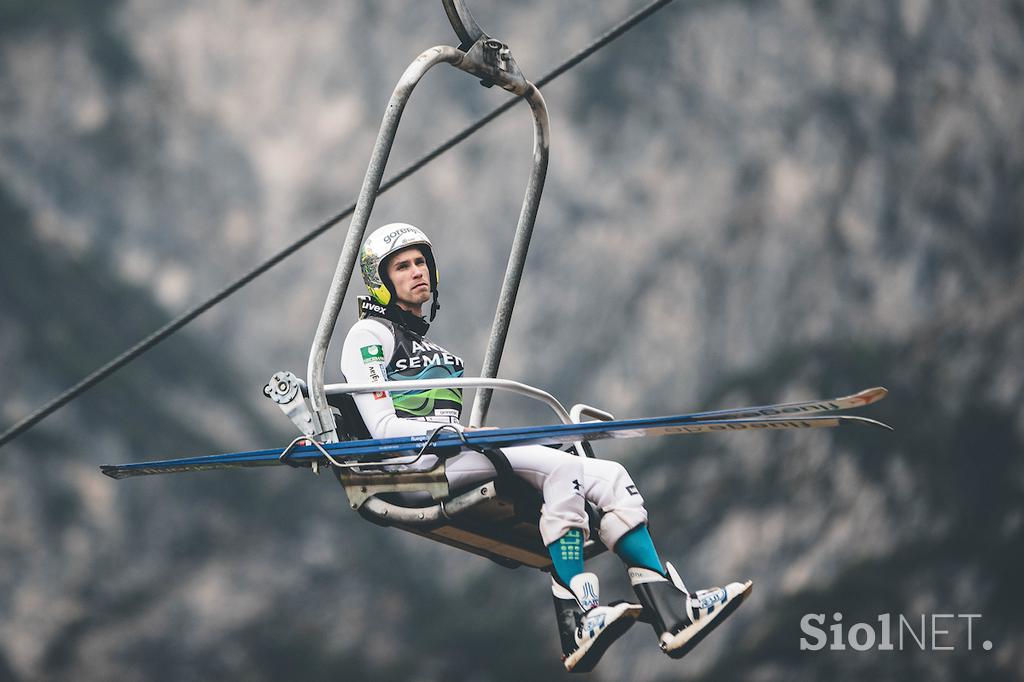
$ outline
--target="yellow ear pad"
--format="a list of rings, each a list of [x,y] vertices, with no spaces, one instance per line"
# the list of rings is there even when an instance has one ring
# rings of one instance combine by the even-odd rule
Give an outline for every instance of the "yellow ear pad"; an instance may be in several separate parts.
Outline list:
[[[391,299],[391,295],[387,287],[382,284],[380,287],[371,289],[371,292],[376,300],[383,305],[388,305]]]

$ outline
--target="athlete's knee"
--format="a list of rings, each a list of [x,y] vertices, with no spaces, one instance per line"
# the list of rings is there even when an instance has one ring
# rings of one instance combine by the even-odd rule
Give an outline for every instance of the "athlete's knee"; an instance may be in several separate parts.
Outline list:
[[[624,490],[629,487],[636,488],[629,473],[623,465],[618,462],[613,461],[609,461],[608,464],[613,477],[617,484]]]
[[[640,492],[626,469],[618,462],[607,460],[588,460],[594,464],[588,466],[586,471],[588,488],[592,502],[603,508],[614,506],[619,501],[623,501],[629,506],[635,506],[643,502]]]
[[[598,507],[602,515],[599,527],[601,539],[610,548],[626,533],[647,521],[647,514],[642,496],[625,467],[617,462],[606,460],[596,460],[594,468],[588,468],[591,502]]]

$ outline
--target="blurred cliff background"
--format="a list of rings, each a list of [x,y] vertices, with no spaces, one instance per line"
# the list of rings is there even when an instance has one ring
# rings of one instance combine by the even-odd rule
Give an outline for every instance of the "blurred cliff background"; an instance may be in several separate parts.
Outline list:
[[[757,586],[745,607],[683,662],[669,661],[642,624],[615,645],[592,680],[1018,679],[1024,667],[1024,235],[1024,4],[1018,1],[680,0],[543,90],[552,114],[552,164],[501,374],[547,388],[568,403],[586,401],[627,417],[843,394],[885,384],[891,397],[865,413],[893,424],[897,432],[738,434],[653,440],[598,450],[627,464],[645,495],[659,547],[693,586],[750,576]],[[348,221],[0,451],[0,679],[157,680],[514,680],[562,678],[547,579],[367,524],[349,511],[334,480],[297,471],[258,470],[112,481],[99,474],[98,464],[284,445],[291,427],[260,390],[278,368],[304,373],[308,350]],[[438,2],[63,0],[1,0],[0,10],[0,422],[4,429],[119,352],[348,205],[357,194],[384,106],[402,70],[423,48],[456,41]],[[437,244],[444,307],[431,335],[478,371],[530,161],[530,117],[519,107],[378,200],[372,225],[400,219],[422,225]],[[486,30],[509,43],[524,73],[535,79],[642,3],[636,0],[476,1],[472,9]],[[886,614],[979,614],[969,652],[962,618],[939,641],[955,651],[799,651],[801,615],[835,612],[849,624]],[[396,171],[506,98],[454,70],[438,68],[423,81],[408,108],[389,168]],[[545,415],[513,399],[497,398],[493,422],[525,423]],[[608,599],[629,593],[616,559],[595,560]]]

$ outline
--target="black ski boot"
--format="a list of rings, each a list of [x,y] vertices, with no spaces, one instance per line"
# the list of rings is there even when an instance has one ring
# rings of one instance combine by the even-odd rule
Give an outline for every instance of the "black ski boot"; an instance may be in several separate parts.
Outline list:
[[[654,570],[631,567],[628,571],[631,583],[644,609],[643,619],[652,623],[662,650],[673,658],[680,658],[685,655],[737,608],[752,590],[752,581],[730,583],[724,588],[717,587],[689,593],[672,564],[666,563],[669,579]]]
[[[552,590],[563,654],[563,662],[568,672],[590,672],[597,664],[608,647],[634,624],[642,609],[641,605],[620,601],[601,607],[598,602],[599,590],[597,576],[592,573],[583,573],[572,578],[569,589],[553,580]]]

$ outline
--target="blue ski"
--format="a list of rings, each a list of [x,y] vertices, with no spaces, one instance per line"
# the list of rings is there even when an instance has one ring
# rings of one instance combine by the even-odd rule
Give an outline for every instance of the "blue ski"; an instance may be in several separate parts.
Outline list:
[[[835,427],[849,425],[865,425],[892,429],[879,421],[855,416],[772,417],[748,419],[708,419],[708,412],[696,414],[575,424],[561,424],[471,431],[460,435],[443,430],[430,446],[428,452],[451,456],[468,449],[491,449],[533,444],[558,445],[584,440],[588,441],[668,435],[722,432],[757,429],[766,430]],[[315,445],[303,445],[290,450],[287,463],[281,460],[282,448],[118,465],[101,465],[104,474],[117,479],[135,476],[242,467],[272,466],[281,464],[306,465],[316,461],[326,464],[327,460]],[[375,462],[418,453],[429,438],[421,436],[330,443],[321,445],[334,460],[347,462]],[[740,412],[766,408],[743,408]]]

